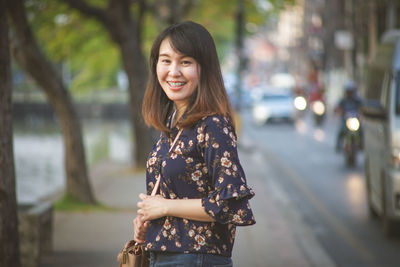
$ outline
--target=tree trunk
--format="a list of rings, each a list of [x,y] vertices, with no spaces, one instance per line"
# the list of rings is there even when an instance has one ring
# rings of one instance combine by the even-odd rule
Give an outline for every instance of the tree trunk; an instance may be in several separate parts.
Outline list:
[[[129,93],[130,118],[134,131],[133,140],[132,153],[136,167],[145,167],[146,160],[154,140],[152,138],[151,131],[144,123],[141,113],[141,108],[148,75],[147,65],[144,57],[140,43],[138,41],[136,29],[134,23],[129,14],[124,14],[125,10],[121,4],[121,8],[115,10],[120,11],[113,14],[113,23],[106,26],[112,38],[119,45],[123,65],[128,77],[129,83]]]
[[[119,46],[123,65],[129,79],[130,105],[130,113],[131,121],[134,127],[134,143],[136,147],[131,154],[135,156],[135,161],[138,167],[144,167],[146,162],[148,153],[154,141],[150,130],[145,125],[141,113],[141,106],[148,76],[148,70],[139,38],[141,29],[138,25],[142,25],[140,18],[136,19],[132,18],[129,6],[129,1],[111,1],[105,17],[109,18],[103,22],[114,42]],[[166,12],[165,16],[161,17],[160,12],[156,12],[161,21],[166,21],[170,24],[180,21],[183,17],[194,4],[194,0],[169,0],[165,1],[157,1],[156,7],[162,4]]]
[[[105,10],[88,5],[86,2],[75,0],[63,0],[72,8],[77,10],[87,16],[92,17],[99,21],[106,29],[109,33],[112,39],[119,47],[120,52],[124,68],[127,74],[129,82],[129,95],[130,119],[134,134],[132,137],[132,155],[134,155],[133,163],[138,167],[145,167],[148,153],[150,151],[153,141],[151,130],[145,125],[141,115],[141,106],[147,79],[148,72],[142,49],[138,37],[140,36],[138,24],[141,25],[141,21],[136,20],[132,18],[130,8],[131,2],[128,0],[109,0],[108,6]]]
[[[153,2],[153,4],[149,7],[153,14],[158,27],[161,31],[166,25],[171,25],[180,22],[193,6],[199,2],[198,0],[158,0]]]
[[[121,53],[123,64],[129,80],[130,114],[131,122],[134,127],[134,131],[135,133],[133,137],[135,146],[132,146],[132,155],[135,155],[135,162],[137,167],[145,167],[147,157],[153,143],[151,132],[144,123],[141,113],[141,107],[147,80],[147,70],[143,55],[139,51],[131,48],[136,46],[132,40],[130,40],[125,43],[121,44]]]
[[[0,0],[0,91],[0,183],[0,266],[20,267],[19,254],[19,240],[16,195],[16,188],[14,162],[12,134],[12,96],[11,73],[9,49],[8,28],[6,12],[6,0]]]
[[[129,94],[130,120],[132,124],[134,134],[132,140],[134,160],[134,164],[138,167],[144,167],[146,162],[148,153],[153,143],[152,132],[144,123],[141,114],[141,106],[146,84],[148,73],[147,67],[140,41],[143,13],[145,8],[151,6],[144,0],[138,1],[138,17],[132,18],[131,7],[132,0],[109,0],[108,5],[106,9],[101,9],[90,5],[84,1],[78,0],[62,0],[72,8],[77,10],[87,16],[94,18],[104,25],[113,40],[119,47],[120,52],[124,68],[127,74],[129,82]],[[196,0],[165,0],[163,1],[156,1],[154,5],[150,7],[157,16],[158,21],[178,22],[183,16],[194,4]]]
[[[15,33],[15,41],[13,41],[13,49],[14,55],[18,62],[36,81],[43,90],[56,113],[62,130],[63,136],[65,153],[66,187],[67,194],[72,196],[83,202],[95,204],[95,200],[93,195],[88,176],[86,161],[84,150],[81,125],[73,105],[71,97],[69,93],[63,84],[61,76],[56,72],[54,68],[41,52],[34,37],[27,21],[24,5],[22,0],[9,1],[9,12]]]

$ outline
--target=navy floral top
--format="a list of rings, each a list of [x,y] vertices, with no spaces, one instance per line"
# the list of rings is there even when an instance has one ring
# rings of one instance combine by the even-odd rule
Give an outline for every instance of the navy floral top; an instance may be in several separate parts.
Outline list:
[[[207,212],[216,222],[203,222],[168,216],[151,221],[146,234],[146,246],[148,250],[187,253],[211,253],[231,257],[232,250],[235,236],[236,226],[253,225],[255,221],[248,200],[254,196],[253,190],[247,186],[245,175],[238,158],[236,138],[232,124],[224,117],[216,115],[203,118],[194,127],[184,130],[173,147],[172,151],[168,152],[171,144],[167,135],[162,133],[150,154],[147,163],[146,181],[148,195],[155,186],[156,178],[161,178],[160,193],[164,198],[173,199],[202,199],[202,205]],[[173,141],[180,129],[174,128],[169,139]]]

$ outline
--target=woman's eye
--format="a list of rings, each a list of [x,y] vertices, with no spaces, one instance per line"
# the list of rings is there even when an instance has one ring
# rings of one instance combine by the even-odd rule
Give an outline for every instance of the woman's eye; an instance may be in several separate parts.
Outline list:
[[[191,61],[184,61],[183,60],[182,65],[186,66],[191,64]]]
[[[167,64],[171,63],[170,62],[170,60],[168,59],[161,59],[161,62]]]

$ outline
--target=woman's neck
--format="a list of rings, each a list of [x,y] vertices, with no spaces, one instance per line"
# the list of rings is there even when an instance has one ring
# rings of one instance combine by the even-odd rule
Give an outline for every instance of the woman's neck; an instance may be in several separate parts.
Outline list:
[[[186,105],[181,104],[179,105],[175,104],[175,113],[173,123],[173,125],[177,125],[176,124],[181,118],[185,112],[186,110]]]

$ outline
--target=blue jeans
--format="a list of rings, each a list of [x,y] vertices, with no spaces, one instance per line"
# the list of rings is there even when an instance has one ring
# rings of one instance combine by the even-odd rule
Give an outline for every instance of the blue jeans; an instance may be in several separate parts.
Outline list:
[[[231,258],[223,256],[211,254],[199,254],[193,253],[189,254],[179,253],[157,252],[150,252],[150,267],[233,267]]]

